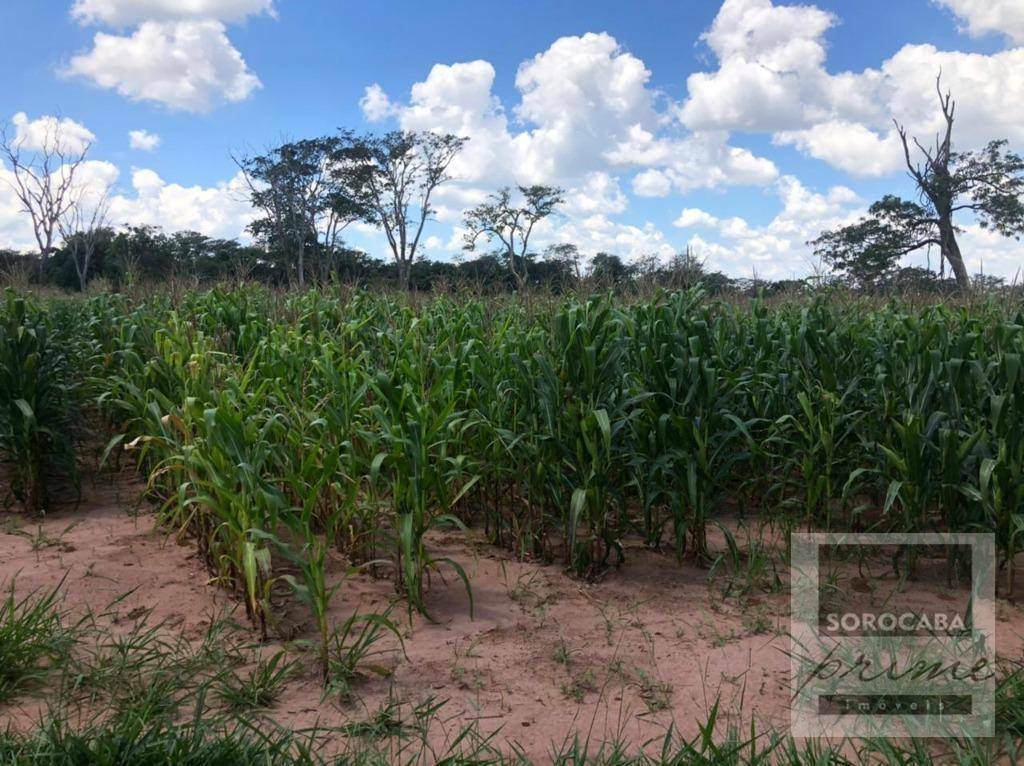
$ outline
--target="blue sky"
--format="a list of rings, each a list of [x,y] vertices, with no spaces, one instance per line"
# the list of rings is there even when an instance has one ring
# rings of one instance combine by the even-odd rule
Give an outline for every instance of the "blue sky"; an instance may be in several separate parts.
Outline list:
[[[935,127],[933,80],[940,66],[962,109],[961,147],[1004,136],[1024,150],[1024,0],[825,0],[799,5],[767,0],[612,2],[441,2],[343,3],[314,0],[192,0],[188,14],[173,0],[41,0],[0,4],[0,28],[12,30],[0,52],[5,84],[0,99],[0,120],[24,113],[23,128],[51,114],[70,119],[93,134],[94,176],[116,185],[116,212],[128,221],[196,228],[217,236],[241,235],[247,213],[229,186],[235,173],[229,152],[262,147],[280,138],[318,135],[342,126],[364,131],[403,127],[463,131],[487,162],[470,158],[431,228],[430,257],[456,256],[460,208],[503,182],[554,182],[570,190],[569,209],[538,236],[544,241],[576,240],[588,253],[603,248],[633,258],[645,252],[669,253],[691,244],[710,265],[736,275],[792,276],[810,269],[804,241],[825,226],[852,220],[882,192],[908,191],[888,125],[893,112],[924,137]],[[966,255],[989,270],[1012,275],[1024,260],[1020,243],[1000,241],[970,226],[964,236]],[[0,244],[25,245],[25,230],[0,198]],[[346,239],[384,258],[383,242],[366,228],[350,231]],[[372,84],[386,99],[370,120],[360,102]],[[129,146],[133,129],[159,137],[159,145],[148,151]],[[528,84],[516,83],[526,66]]]

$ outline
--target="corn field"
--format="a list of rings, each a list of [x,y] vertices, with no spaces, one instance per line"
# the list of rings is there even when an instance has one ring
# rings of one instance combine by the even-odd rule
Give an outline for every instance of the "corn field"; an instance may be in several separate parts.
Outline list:
[[[623,561],[627,538],[664,551],[666,568],[686,559],[710,566],[709,530],[726,516],[748,515],[785,528],[880,531],[993,531],[1001,556],[1001,588],[1013,589],[1013,558],[1024,542],[1024,308],[994,301],[920,307],[823,298],[744,306],[706,300],[698,291],[668,293],[632,303],[606,296],[520,302],[445,295],[426,300],[341,289],[289,294],[242,288],[136,299],[113,295],[39,302],[8,293],[0,323],[0,453],[14,497],[32,512],[45,508],[46,475],[75,476],[70,423],[101,416],[113,435],[103,455],[107,463],[129,460],[143,472],[164,524],[192,540],[216,581],[237,593],[254,625],[264,634],[275,626],[275,597],[287,588],[307,602],[327,641],[326,606],[337,590],[325,583],[325,563],[332,548],[353,564],[388,570],[410,609],[430,616],[429,575],[437,570],[462,580],[472,610],[472,583],[458,563],[432,553],[430,530],[473,528],[520,556],[559,562],[578,577],[594,578]]]

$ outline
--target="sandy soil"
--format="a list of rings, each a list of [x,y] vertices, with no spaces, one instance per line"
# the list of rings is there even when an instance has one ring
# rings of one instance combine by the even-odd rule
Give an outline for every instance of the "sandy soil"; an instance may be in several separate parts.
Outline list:
[[[540,760],[574,731],[594,742],[620,736],[638,745],[663,736],[669,726],[692,735],[716,697],[732,720],[785,727],[788,720],[788,590],[756,591],[743,598],[723,597],[724,577],[708,584],[706,571],[632,544],[627,550],[627,564],[593,585],[568,578],[558,567],[519,562],[482,541],[459,534],[431,539],[433,553],[452,556],[466,568],[473,586],[476,614],[470,619],[465,591],[457,577],[433,578],[428,602],[436,624],[416,616],[410,625],[401,601],[393,613],[406,630],[405,657],[396,652],[384,660],[394,669],[390,678],[371,676],[359,685],[352,701],[325,700],[314,669],[292,681],[270,714],[283,725],[304,727],[364,720],[391,697],[412,705],[430,697],[447,701],[440,717],[449,733],[471,720],[485,733],[497,732],[495,742],[516,743],[527,754]],[[231,596],[214,584],[190,548],[155,528],[152,512],[138,507],[139,483],[131,477],[102,475],[85,482],[83,503],[52,513],[39,523],[12,513],[0,513],[0,584],[15,578],[18,592],[54,587],[63,577],[68,610],[102,610],[123,596],[115,608],[123,620],[146,614],[188,638],[198,638],[216,615],[232,608],[240,621],[245,617]],[[332,617],[339,621],[358,610],[381,610],[395,598],[391,582],[363,574],[351,576],[338,593]],[[1020,657],[1024,615],[1018,605],[999,602],[999,653]],[[0,709],[0,721],[18,717],[20,703]]]

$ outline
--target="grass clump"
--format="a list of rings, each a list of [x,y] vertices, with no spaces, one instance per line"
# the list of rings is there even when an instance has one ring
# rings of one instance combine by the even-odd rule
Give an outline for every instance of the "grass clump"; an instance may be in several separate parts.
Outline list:
[[[36,591],[20,597],[16,593],[13,579],[5,589],[5,594],[0,601],[0,702],[5,702],[26,686],[40,680],[64,658],[75,641],[73,631],[65,625],[59,606],[61,584],[49,591],[42,592]]]
[[[218,685],[218,695],[231,709],[238,711],[259,709],[271,707],[279,698],[288,680],[297,673],[297,662],[287,661],[285,651],[279,651],[267,658],[259,658],[255,666],[243,675],[231,673],[221,679]]]

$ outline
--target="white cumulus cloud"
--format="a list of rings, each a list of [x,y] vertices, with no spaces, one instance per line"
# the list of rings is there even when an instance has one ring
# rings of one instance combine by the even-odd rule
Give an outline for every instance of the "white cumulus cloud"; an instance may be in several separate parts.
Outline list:
[[[425,80],[412,85],[408,104],[396,103],[375,84],[366,89],[361,105],[368,120],[395,116],[403,129],[447,131],[471,139],[453,166],[453,173],[464,182],[489,184],[532,183],[576,184],[590,173],[607,172],[615,165],[645,167],[671,173],[670,183],[682,188],[771,183],[777,175],[773,163],[740,148],[730,146],[724,131],[669,139],[660,134],[670,115],[656,110],[656,93],[648,86],[650,72],[639,58],[621,48],[611,35],[591,33],[558,39],[545,51],[521,63],[515,78],[521,101],[510,110],[516,119],[515,128],[493,88],[496,73],[491,63],[481,60],[432,67]],[[650,174],[639,182],[650,190],[659,177]]]
[[[237,102],[247,98],[262,85],[226,36],[223,24],[214,20],[171,22],[145,22],[129,36],[96,33],[92,51],[72,57],[64,73],[84,77],[103,88],[114,89],[123,96],[136,101],[153,101],[174,109],[197,112],[206,111],[220,101]]]
[[[91,158],[77,166],[72,193],[87,203],[105,193],[109,194],[111,224],[117,226],[125,224],[162,226],[167,231],[190,229],[214,237],[232,238],[245,236],[245,228],[256,216],[249,202],[248,188],[241,173],[212,186],[186,185],[166,181],[153,170],[142,168],[132,169],[129,188],[119,187],[120,171],[112,162]],[[25,151],[30,151],[59,136],[66,146],[74,145],[78,150],[95,140],[93,133],[83,125],[69,118],[46,115],[32,119],[20,111],[12,119],[13,130],[12,141],[21,143]],[[0,161],[0,247],[31,251],[37,248],[28,214],[24,210],[13,189],[13,172]],[[54,175],[67,172],[65,165],[52,168]],[[144,131],[137,131],[150,138],[155,136]]]
[[[713,227],[718,225],[719,219],[703,210],[696,208],[684,208],[672,224],[677,227],[685,228],[701,226],[706,227]]]
[[[497,72],[491,63],[483,60],[434,65],[423,80],[412,85],[407,103],[392,98],[376,83],[367,87],[359,104],[365,117],[374,122],[393,118],[402,129],[448,132],[471,139],[450,167],[456,181],[442,188],[437,197],[437,220],[457,225],[464,209],[479,202],[497,187],[518,184],[554,184],[566,189],[566,202],[557,219],[537,228],[538,244],[551,233],[550,242],[564,241],[573,232],[582,250],[624,248],[624,254],[672,249],[648,221],[642,227],[613,220],[628,211],[629,197],[621,187],[620,176],[638,171],[632,179],[632,192],[642,196],[666,196],[673,190],[771,184],[779,175],[772,161],[730,144],[727,131],[689,132],[682,130],[649,82],[651,74],[642,60],[622,47],[611,35],[590,33],[561,38],[519,66],[515,81],[520,101],[507,107],[493,92]]]
[[[0,163],[0,249],[9,249],[38,252],[38,245],[34,236],[30,217],[23,207],[14,190],[14,173]],[[114,164],[98,160],[86,160],[77,166],[69,194],[86,206],[93,204],[116,182],[119,172]],[[53,176],[62,176],[68,171],[65,165],[53,168]]]
[[[659,227],[648,220],[640,224],[624,223],[615,221],[605,214],[595,214],[582,218],[573,219],[555,224],[547,222],[531,241],[531,248],[540,251],[548,245],[568,242],[576,244],[586,260],[601,251],[618,255],[628,262],[653,254],[665,259],[674,254],[677,249],[666,237]]]
[[[111,198],[110,218],[118,224],[148,224],[162,226],[166,231],[193,230],[212,237],[232,238],[241,236],[255,215],[248,199],[248,189],[241,172],[228,180],[209,187],[196,185],[190,186],[167,182],[151,169],[135,169],[130,177],[133,194],[119,194]]]
[[[433,65],[425,79],[412,86],[408,103],[391,98],[378,84],[369,85],[359,103],[363,114],[372,122],[393,118],[402,129],[443,131],[471,139],[450,169],[457,181],[442,188],[437,198],[437,219],[457,224],[464,209],[483,200],[489,191],[503,185],[549,183],[568,189],[557,226],[580,233],[582,248],[589,242],[607,249],[617,241],[630,243],[631,252],[643,244],[668,248],[663,238],[652,244],[649,226],[620,229],[612,217],[626,213],[630,200],[621,185],[620,173],[638,171],[632,181],[633,192],[640,196],[665,197],[674,189],[711,188],[739,184],[761,185],[773,182],[779,173],[772,162],[729,143],[726,131],[666,134],[666,126],[674,120],[670,112],[658,109],[658,94],[649,86],[650,74],[643,61],[604,33],[559,38],[542,52],[521,62],[514,79],[520,100],[507,108],[493,91],[497,74],[491,62],[479,60]],[[539,227],[538,236],[543,239],[545,226]]]
[[[714,229],[713,236],[693,235],[688,242],[697,256],[706,259],[708,267],[739,276],[757,275],[764,278],[787,278],[806,275],[816,267],[811,250],[806,244],[823,230],[851,222],[862,212],[862,205],[856,195],[846,187],[834,187],[824,194],[809,189],[793,176],[779,177],[773,189],[783,207],[778,214],[763,226],[757,226],[738,216],[719,219],[699,209],[685,209],[675,223],[679,226],[702,226]]]
[[[748,150],[730,145],[726,131],[700,131],[683,138],[662,137],[634,124],[624,140],[605,154],[606,158],[615,165],[657,167],[676,189],[683,192],[701,188],[715,188],[733,185],[749,185],[762,186],[772,183],[779,175],[773,161],[755,155]]]
[[[607,34],[589,33],[579,37],[564,37],[557,40],[545,51],[520,64],[515,81],[522,98],[514,110],[517,118],[536,127],[515,137],[521,161],[529,173],[540,179],[551,179],[598,169],[602,153],[626,136],[634,124],[651,125],[657,119],[653,108],[654,94],[646,85],[651,75],[641,60],[622,49],[614,38]]]
[[[382,87],[375,83],[366,87],[363,98],[359,102],[361,110],[368,121],[373,122],[380,122],[393,114],[394,109],[388,97]]]
[[[452,165],[452,174],[463,182],[482,183],[492,187],[520,182],[525,183],[537,180],[519,162],[506,116],[499,101],[491,92],[496,72],[489,62],[478,60],[450,65],[434,65],[425,80],[412,85],[410,102],[406,106],[394,105],[394,112],[403,128],[413,130],[433,130],[467,136],[471,139]]]
[[[717,59],[718,69],[691,74],[687,81],[688,95],[678,110],[681,121],[695,131],[719,130],[770,133],[777,144],[789,144],[848,173],[864,176],[880,176],[901,168],[902,150],[891,125],[895,117],[913,134],[929,140],[941,121],[934,81],[941,70],[943,89],[950,89],[958,103],[955,140],[960,148],[976,148],[995,136],[1024,141],[1024,48],[987,55],[941,50],[930,44],[907,44],[878,67],[856,72],[828,72],[825,33],[838,21],[833,15],[812,5],[781,5],[768,0],[725,0],[704,39]],[[1018,0],[943,0],[971,23],[972,30],[997,27],[1015,36],[1019,19],[1024,19],[1024,5]]]
[[[161,137],[157,134],[142,129],[128,131],[130,148],[143,151],[152,151],[159,147],[162,141]]]
[[[596,171],[587,175],[580,184],[568,190],[562,212],[571,216],[587,216],[595,214],[616,214],[624,212],[628,207],[629,201],[619,185],[618,179],[603,171]]]
[[[693,129],[714,129],[762,131],[798,128],[814,117],[828,115],[833,96],[828,74],[823,70],[827,54],[822,36],[836,21],[835,17],[813,6],[776,6],[769,0],[725,0],[710,28],[702,37],[720,62],[718,71],[693,73],[687,80],[688,97],[680,111],[682,121]]]
[[[951,10],[963,23],[963,27],[971,36],[979,36],[991,33],[1004,35],[1017,44],[1024,44],[1024,4],[1018,0],[935,0],[938,4]]]
[[[25,151],[51,150],[59,149],[65,152],[82,152],[96,141],[96,136],[83,125],[70,118],[46,115],[31,120],[25,112],[18,112],[11,119],[15,134],[11,137],[12,144]]]
[[[189,186],[166,182],[153,170],[136,168],[131,175],[131,189],[118,189],[119,171],[113,164],[103,161],[87,161],[77,169],[75,187],[87,197],[93,192],[97,195],[110,186],[116,190],[110,197],[109,217],[112,225],[151,225],[163,227],[166,231],[193,230],[212,237],[229,238],[244,237],[246,227],[256,215],[249,203],[244,179],[238,175],[226,181],[207,187],[197,185]],[[12,172],[0,166],[0,247],[31,251],[37,248],[32,232],[29,216],[24,212],[9,184]]]
[[[638,173],[634,178],[632,184],[633,192],[639,197],[664,197],[670,194],[672,185],[671,180],[667,175],[656,169],[650,169]]]
[[[265,13],[274,15],[273,0],[75,0],[71,10],[72,17],[84,24],[103,24],[120,27],[158,20],[215,19],[226,22],[239,22],[249,16]]]
[[[36,247],[28,215],[24,213],[22,206],[13,191],[12,186],[14,180],[13,173],[4,166],[0,164],[0,249],[28,250]]]
[[[813,157],[820,159],[854,176],[879,176],[903,168],[903,158],[900,141],[893,127],[881,134],[860,123],[832,120],[817,124],[808,129],[775,133],[773,140],[778,144],[791,144]]]

